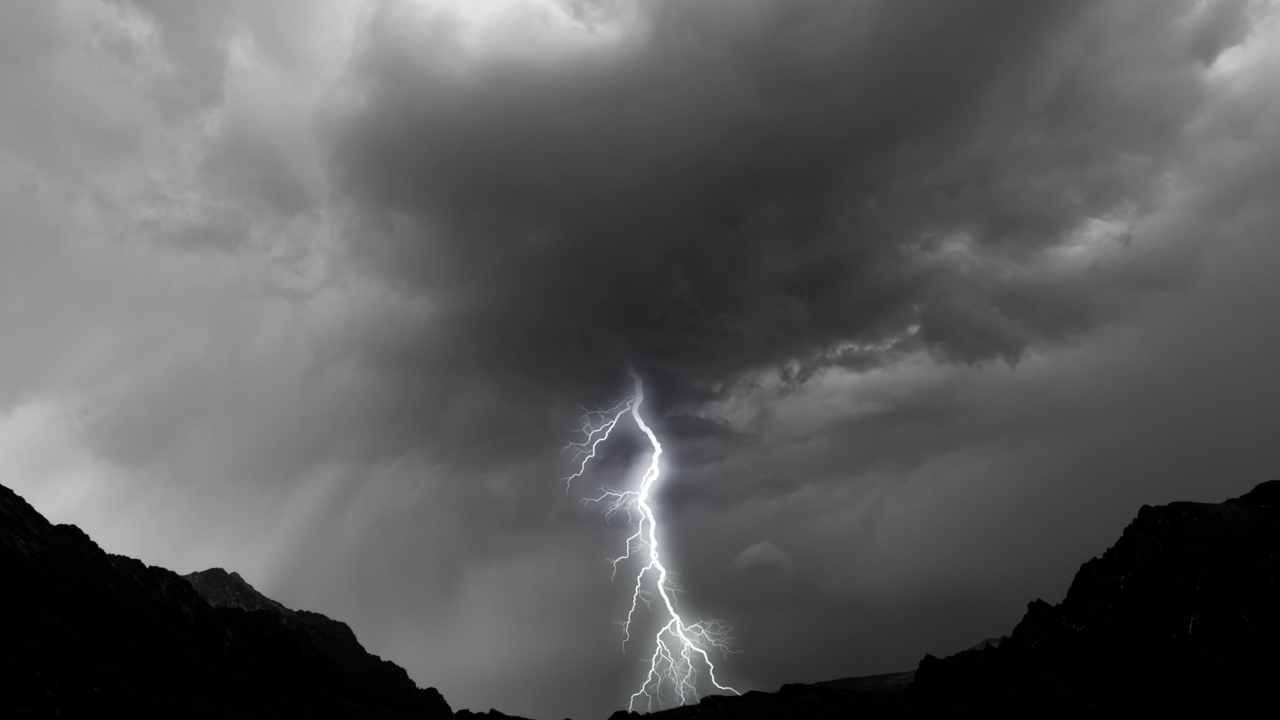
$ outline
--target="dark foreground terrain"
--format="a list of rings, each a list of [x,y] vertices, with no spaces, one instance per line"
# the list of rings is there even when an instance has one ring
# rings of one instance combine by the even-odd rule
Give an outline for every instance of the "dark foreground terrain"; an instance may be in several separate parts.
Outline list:
[[[706,698],[699,704],[654,714],[661,720],[784,718],[1065,717],[1105,716],[1270,715],[1277,696],[1272,685],[1280,668],[1280,480],[1219,504],[1181,502],[1141,509],[1114,547],[1081,567],[1061,604],[1034,601],[1010,635],[943,659],[926,656],[915,671],[784,687],[777,692]],[[100,550],[78,527],[50,524],[12,491],[0,488],[0,717],[349,718],[454,718],[438,691],[417,688],[401,668],[366,652],[346,625],[315,613],[291,610],[257,592],[236,574],[214,569],[183,576]],[[463,710],[457,718],[503,718],[499,713],[474,714]]]
[[[1271,481],[1238,498],[1218,504],[1179,502],[1157,507],[1144,506],[1111,549],[1081,566],[1063,602],[1054,606],[1037,599],[1009,635],[943,659],[925,656],[914,672],[783,687],[779,692],[708,698],[696,705],[654,714],[662,720],[745,718],[1115,717],[1271,717],[1280,698],[1275,689],[1280,666],[1280,481]]]
[[[74,525],[52,525],[10,490],[0,488],[0,718],[113,717],[219,718],[452,718],[452,711],[436,689],[418,689],[403,669],[364,651],[348,626],[315,613],[293,611],[260,595],[236,575],[213,569],[186,577],[122,556],[107,554]]]

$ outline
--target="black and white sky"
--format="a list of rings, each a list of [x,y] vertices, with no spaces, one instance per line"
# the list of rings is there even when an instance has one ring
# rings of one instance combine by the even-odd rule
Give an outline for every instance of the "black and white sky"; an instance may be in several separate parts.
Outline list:
[[[0,7],[0,479],[54,520],[79,524],[107,549],[182,571],[228,566],[278,600],[348,620],[364,643],[454,704],[544,717],[605,717],[636,683],[643,655],[619,650],[623,588],[609,583],[607,559],[625,534],[564,492],[565,445],[581,406],[605,406],[623,395],[628,361],[644,374],[670,457],[659,503],[686,607],[734,626],[737,652],[722,663],[723,678],[744,689],[898,669],[1008,630],[1034,596],[1059,600],[1077,564],[1106,548],[1142,503],[1224,498],[1280,473],[1275,417],[1280,409],[1280,3],[1248,0],[27,0]],[[637,457],[617,451],[594,482],[614,481]]]

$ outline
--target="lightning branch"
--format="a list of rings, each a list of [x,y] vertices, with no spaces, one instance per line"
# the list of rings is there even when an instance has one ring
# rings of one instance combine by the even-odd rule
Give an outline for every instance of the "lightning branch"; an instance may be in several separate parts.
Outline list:
[[[648,712],[669,702],[682,705],[700,698],[699,686],[737,695],[738,691],[718,680],[712,654],[728,651],[729,628],[716,620],[687,622],[678,611],[674,598],[676,588],[661,554],[659,522],[651,497],[662,475],[662,444],[642,413],[645,396],[641,378],[632,370],[633,393],[627,399],[606,410],[585,412],[580,430],[584,438],[566,446],[574,452],[575,470],[564,478],[567,492],[575,481],[583,477],[619,424],[629,418],[648,442],[651,452],[646,467],[633,487],[621,490],[607,489],[583,502],[602,506],[607,517],[621,512],[627,515],[631,529],[620,554],[610,562],[615,579],[620,566],[636,564],[629,608],[622,629],[624,650],[631,639],[631,628],[642,606],[655,613],[658,625],[646,672],[637,690],[629,696],[628,710],[635,710],[642,705]]]

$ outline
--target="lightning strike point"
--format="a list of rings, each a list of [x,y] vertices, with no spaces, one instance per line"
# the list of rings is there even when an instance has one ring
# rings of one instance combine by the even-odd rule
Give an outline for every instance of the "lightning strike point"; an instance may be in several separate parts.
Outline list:
[[[635,574],[631,602],[622,627],[623,651],[631,640],[631,627],[641,603],[651,610],[650,595],[657,595],[660,627],[655,634],[647,671],[638,689],[629,696],[628,710],[635,711],[640,704],[648,711],[663,707],[664,697],[671,697],[679,706],[699,699],[699,681],[705,676],[706,682],[716,690],[737,695],[739,691],[719,681],[711,652],[727,653],[729,637],[728,627],[715,620],[688,623],[679,613],[673,599],[676,589],[660,553],[658,518],[651,503],[652,492],[661,477],[662,443],[641,414],[645,398],[643,385],[638,373],[630,371],[634,391],[628,399],[606,410],[583,412],[582,441],[569,443],[565,448],[575,453],[576,470],[563,479],[567,493],[577,479],[582,478],[617,425],[628,415],[649,444],[651,455],[637,485],[629,490],[605,490],[593,497],[584,498],[583,503],[603,505],[607,518],[624,509],[633,523],[633,532],[626,538],[622,553],[611,561],[614,578],[620,565],[636,558],[643,563]],[[647,580],[652,590],[645,589]]]

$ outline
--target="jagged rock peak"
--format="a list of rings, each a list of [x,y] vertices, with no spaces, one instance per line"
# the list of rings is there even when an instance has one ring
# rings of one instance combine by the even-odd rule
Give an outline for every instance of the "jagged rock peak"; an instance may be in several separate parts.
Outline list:
[[[366,652],[346,625],[316,613],[291,610],[257,592],[237,574],[215,569],[187,578],[124,556],[107,554],[74,525],[52,525],[14,492],[0,485],[0,567],[6,588],[0,599],[0,718],[88,717],[241,718],[333,718],[446,720],[453,712],[435,688],[418,689],[402,668]]]
[[[190,573],[183,576],[209,604],[215,607],[232,607],[247,610],[270,610],[279,612],[285,610],[284,606],[260,593],[236,572],[229,572],[221,568],[211,568],[206,570]]]

